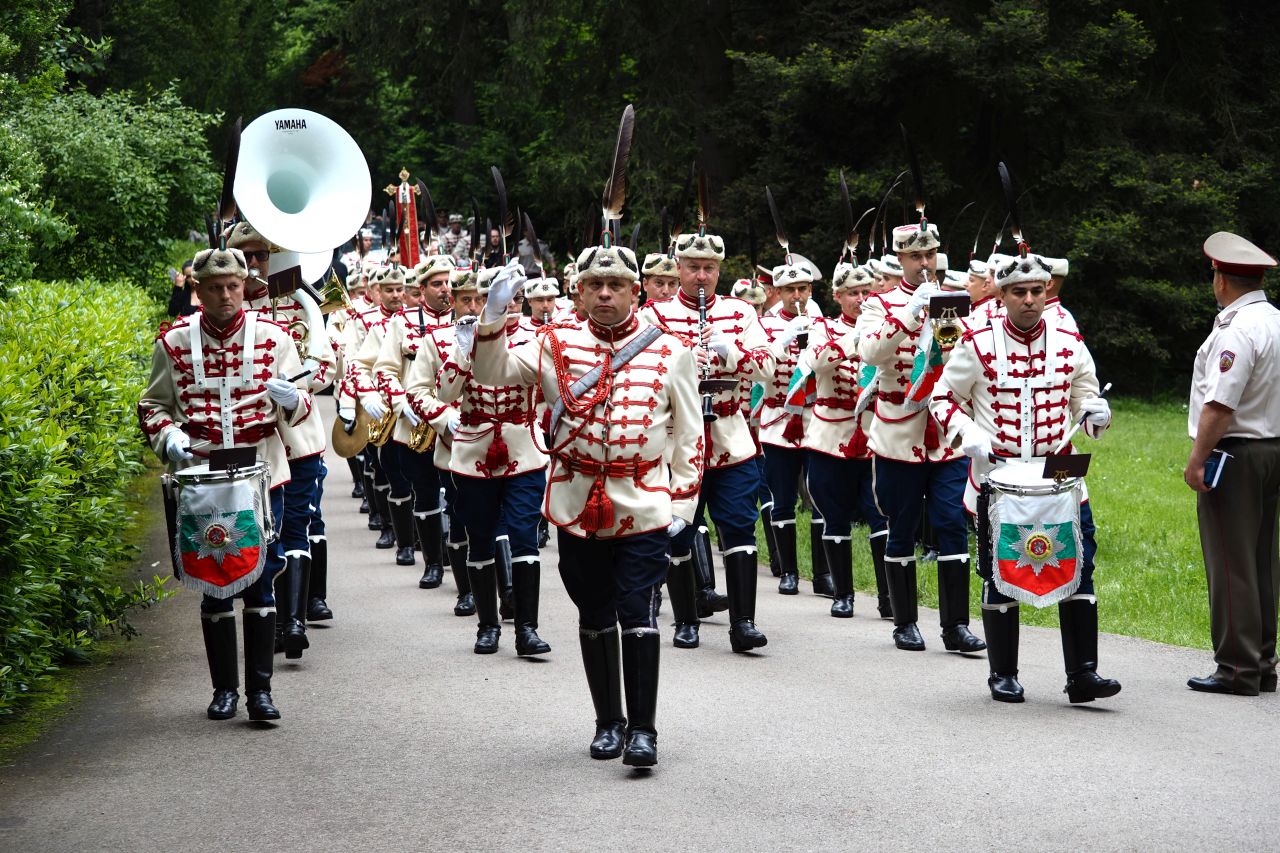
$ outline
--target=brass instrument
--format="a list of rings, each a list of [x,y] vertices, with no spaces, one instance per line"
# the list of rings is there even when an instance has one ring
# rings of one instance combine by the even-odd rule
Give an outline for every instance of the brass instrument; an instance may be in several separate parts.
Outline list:
[[[933,337],[938,344],[943,347],[952,347],[963,334],[963,327],[954,309],[945,309],[942,316],[936,319],[933,324]]]
[[[370,424],[368,430],[369,444],[378,447],[384,446],[393,434],[397,417],[394,411],[387,411],[380,419]]]
[[[294,342],[298,355],[300,361],[306,361],[310,337],[309,329],[306,322],[300,318],[292,320],[289,324],[287,328]]]
[[[434,445],[436,437],[436,431],[424,420],[412,429],[407,446],[415,452],[423,453],[429,451]]]
[[[710,379],[710,362],[708,353],[708,363],[702,370],[702,377],[698,387],[699,392],[702,396],[702,412],[704,422],[709,423],[715,421],[718,417],[713,410],[712,394],[736,388],[738,384],[738,380],[728,379]],[[699,317],[699,341],[701,346],[701,335],[707,326],[706,299],[704,287],[700,283],[698,291]]]

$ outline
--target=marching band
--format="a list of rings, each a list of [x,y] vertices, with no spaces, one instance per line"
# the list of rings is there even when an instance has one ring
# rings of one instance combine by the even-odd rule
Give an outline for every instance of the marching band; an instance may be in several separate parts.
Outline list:
[[[800,591],[797,504],[811,502],[810,554],[814,593],[830,599],[831,617],[855,616],[854,565],[872,569],[878,618],[891,619],[897,649],[924,651],[917,609],[919,553],[934,552],[943,649],[976,659],[986,652],[990,696],[1001,703],[1025,700],[1018,676],[1019,606],[1059,607],[1068,701],[1087,702],[1114,696],[1122,686],[1098,674],[1097,532],[1084,481],[1089,457],[1071,446],[1076,432],[1100,440],[1112,417],[1083,334],[1058,297],[1069,264],[1031,252],[1001,163],[1016,248],[948,271],[940,233],[918,200],[919,221],[889,228],[881,204],[870,227],[870,253],[860,258],[856,223],[830,277],[835,316],[814,312],[818,266],[792,251],[771,193],[767,193],[784,258],[770,270],[758,265],[727,294],[718,286],[727,245],[714,230],[705,180],[700,180],[695,223],[665,225],[659,250],[640,257],[619,238],[634,113],[626,108],[601,206],[600,227],[560,274],[541,256],[530,218],[505,216],[505,189],[498,174],[500,248],[461,232],[461,216],[438,217],[424,185],[401,172],[384,259],[374,255],[358,209],[346,280],[309,280],[293,212],[238,213],[217,223],[193,265],[200,312],[177,320],[156,338],[150,382],[138,406],[142,430],[171,471],[166,477],[176,574],[202,593],[201,618],[214,695],[209,718],[234,717],[239,697],[233,598],[243,598],[245,694],[251,720],[280,719],[271,694],[272,651],[296,659],[307,649],[306,623],[331,619],[324,515],[327,446],[349,461],[354,497],[397,566],[424,565],[418,586],[431,591],[451,576],[455,615],[475,618],[475,654],[497,653],[504,621],[512,621],[517,656],[547,656],[553,648],[538,635],[543,548],[554,535],[560,579],[577,609],[581,656],[595,717],[589,755],[643,768],[656,765],[662,584],[666,583],[677,649],[699,648],[701,619],[727,608],[731,650],[753,655],[769,643],[757,624],[758,526],[782,595]],[[984,641],[970,630],[970,531],[974,533]],[[330,388],[338,419],[327,436],[316,405]],[[534,270],[507,243],[517,226],[534,250]],[[715,591],[713,539],[725,572],[727,596]],[[279,255],[300,252],[303,264],[277,270]],[[295,141],[311,131],[280,121]],[[855,523],[865,525],[868,545],[855,544]]]

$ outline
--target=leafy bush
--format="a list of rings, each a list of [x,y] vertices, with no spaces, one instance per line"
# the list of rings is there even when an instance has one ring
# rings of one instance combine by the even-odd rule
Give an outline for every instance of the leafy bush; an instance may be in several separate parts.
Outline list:
[[[94,640],[108,631],[132,635],[125,613],[134,605],[145,606],[164,592],[162,582],[122,590],[116,574],[123,562],[137,551],[124,539],[129,524],[124,509],[128,489],[143,469],[144,446],[138,441],[135,404],[145,384],[152,334],[158,318],[155,306],[141,291],[127,283],[73,282],[24,282],[0,306],[0,421],[6,426],[0,434],[0,715],[11,713],[19,699],[63,662],[79,660]]]
[[[137,283],[147,282],[166,259],[166,238],[183,235],[200,222],[217,197],[221,182],[213,166],[203,134],[215,119],[183,105],[171,89],[142,99],[128,92],[108,91],[98,97],[79,89],[29,103],[14,112],[0,127],[34,150],[43,166],[39,174],[37,197],[49,200],[76,230],[76,240],[60,253],[61,268],[41,271],[48,277],[72,273],[129,278]]]

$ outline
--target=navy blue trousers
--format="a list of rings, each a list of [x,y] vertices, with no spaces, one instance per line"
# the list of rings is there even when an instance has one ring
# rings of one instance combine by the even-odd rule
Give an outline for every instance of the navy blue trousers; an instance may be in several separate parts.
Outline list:
[[[877,507],[873,490],[872,461],[868,459],[845,459],[810,451],[811,456],[807,470],[807,483],[810,494],[825,522],[824,536],[828,538],[849,538],[855,518],[866,520],[873,536],[887,529],[887,521]]]
[[[458,476],[453,477],[458,499],[458,511],[469,542],[469,563],[481,563],[494,559],[494,541],[499,532],[505,532],[509,537],[513,559],[538,556],[537,532],[541,504],[545,489],[545,469],[540,469],[513,476],[487,479]]]
[[[430,453],[419,453],[402,444],[391,442],[384,447],[384,462],[391,488],[390,497],[396,499],[408,497],[411,492],[414,498],[413,511],[420,515],[440,510],[440,494],[441,480]]]
[[[310,556],[309,539],[317,522],[323,535],[323,524],[320,507],[322,480],[326,472],[322,453],[289,461],[290,481],[283,486],[283,515],[280,528],[280,541],[286,556],[293,555]]]
[[[967,520],[963,504],[963,497],[968,471],[968,460],[964,458],[947,462],[906,463],[877,456],[873,459],[874,493],[878,507],[887,520],[889,533],[886,545],[886,557],[900,559],[913,557],[923,509],[922,497],[928,495],[929,520],[933,527],[940,556],[968,555]]]
[[[756,502],[759,486],[759,469],[754,459],[728,467],[706,469],[694,518],[700,517],[707,510],[719,533],[721,546],[725,551],[746,546],[755,547],[755,530],[758,511]],[[696,525],[687,526],[671,543],[671,552],[677,559],[691,554]]]
[[[669,559],[669,537],[661,530],[636,535],[606,539],[578,537],[558,529],[559,571],[567,592],[578,610],[580,627],[590,630],[604,630],[618,623],[623,631],[640,629],[646,632],[657,632],[657,590],[666,577]]]

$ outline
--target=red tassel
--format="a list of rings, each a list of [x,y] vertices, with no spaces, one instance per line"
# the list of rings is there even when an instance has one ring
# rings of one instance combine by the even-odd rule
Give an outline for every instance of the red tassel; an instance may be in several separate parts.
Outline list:
[[[783,438],[787,441],[794,444],[800,443],[803,438],[803,421],[801,415],[791,415],[784,429]]]
[[[608,529],[614,527],[614,512],[613,503],[606,493],[603,479],[597,479],[592,486],[579,519],[582,528],[589,533],[593,533],[603,529]]]
[[[930,451],[938,449],[940,444],[937,426],[932,416],[926,413],[926,425],[925,429],[924,442],[926,450]]]
[[[495,425],[495,436],[486,453],[486,468],[491,472],[507,467],[509,460],[508,448],[502,436],[501,425]]]
[[[863,429],[859,426],[852,437],[847,448],[847,454],[849,458],[859,459],[865,457],[868,451],[868,439]]]

